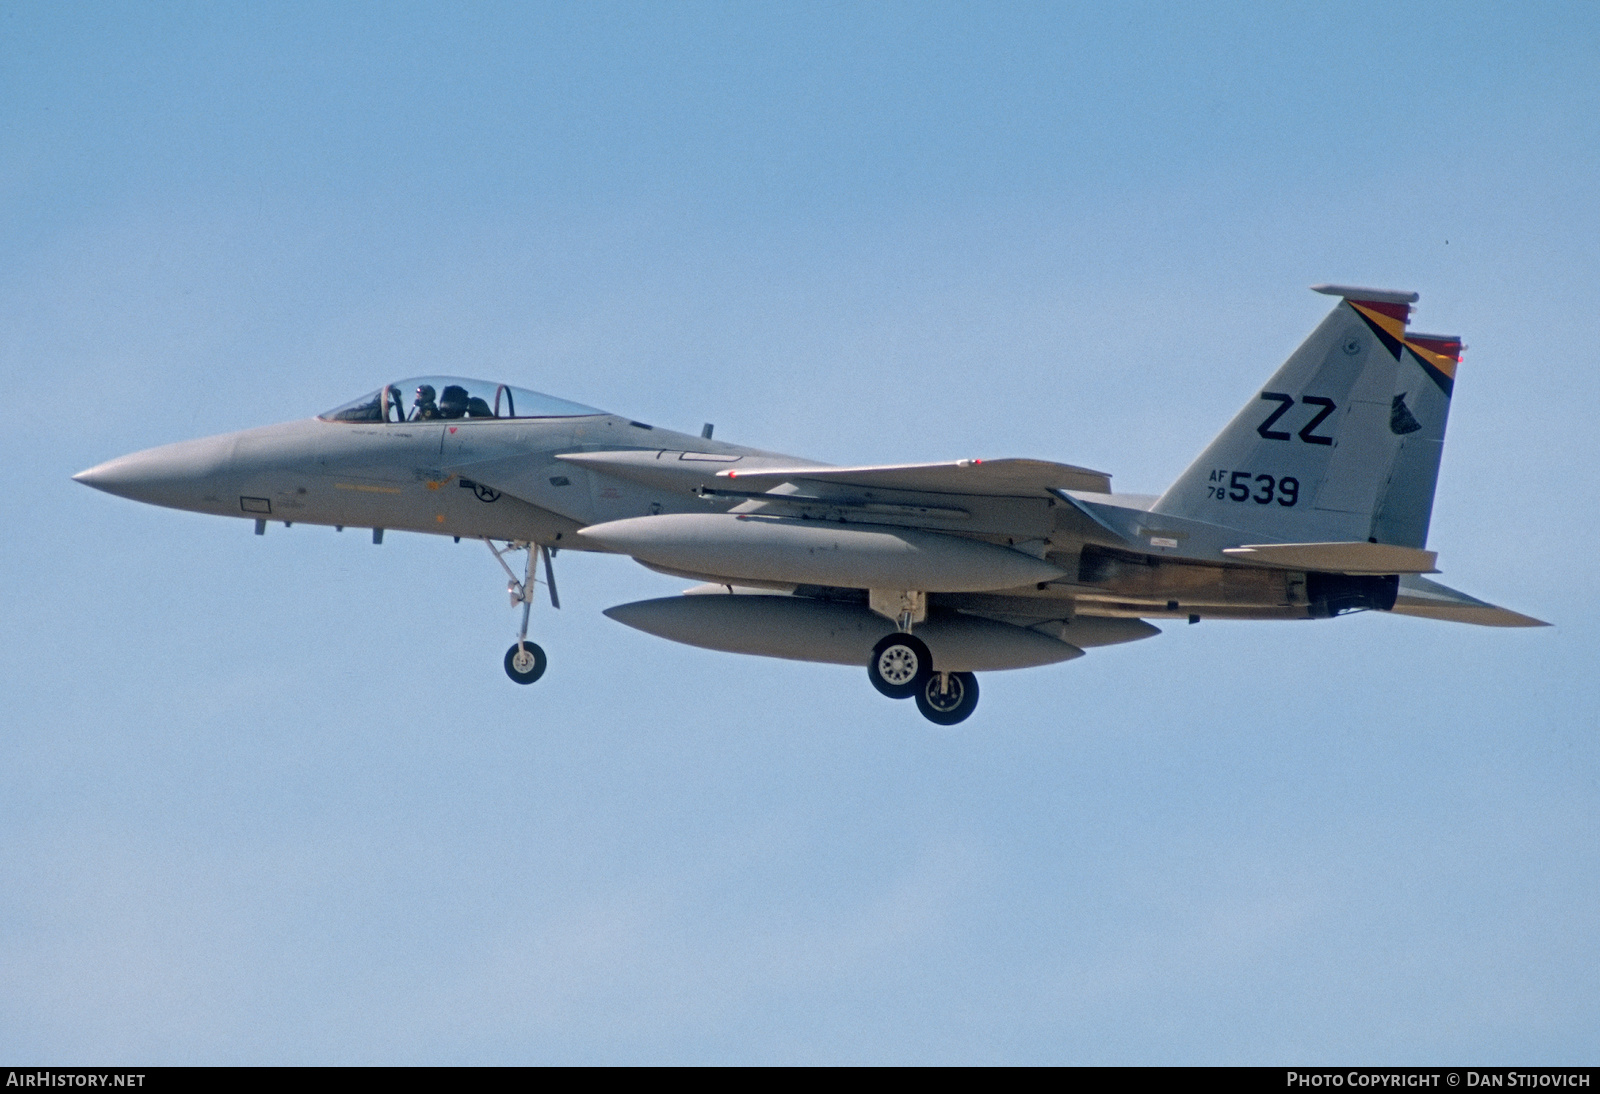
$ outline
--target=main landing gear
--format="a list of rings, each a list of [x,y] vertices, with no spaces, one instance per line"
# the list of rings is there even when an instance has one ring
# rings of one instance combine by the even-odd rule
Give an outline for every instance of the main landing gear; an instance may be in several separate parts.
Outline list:
[[[508,591],[512,607],[522,604],[521,624],[517,642],[507,651],[504,661],[505,672],[517,684],[530,685],[541,678],[547,668],[547,657],[541,647],[527,639],[532,605],[536,563],[535,545],[531,543],[509,543],[503,551],[486,537],[484,541],[509,576]],[[544,560],[545,580],[553,609],[561,608],[553,574],[552,550],[539,544],[536,555]],[[505,554],[523,548],[528,552],[524,576],[521,582],[504,558]]]
[[[904,699],[914,696],[932,675],[932,657],[927,645],[910,633],[900,632],[888,636],[878,642],[869,661],[869,677],[874,687],[882,694],[892,699]]]
[[[875,646],[868,664],[869,680],[880,693],[892,699],[914,698],[919,711],[929,720],[940,725],[955,725],[970,716],[979,701],[979,685],[972,672],[939,672],[934,670],[932,656],[926,644],[906,630],[886,636]]]
[[[925,718],[939,725],[954,725],[966,719],[975,710],[979,697],[979,688],[976,676],[970,672],[935,673],[915,695],[916,705]]]

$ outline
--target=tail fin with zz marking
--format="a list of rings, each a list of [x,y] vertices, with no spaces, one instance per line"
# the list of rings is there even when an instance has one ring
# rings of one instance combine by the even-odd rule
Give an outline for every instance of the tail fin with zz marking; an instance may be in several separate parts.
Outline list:
[[[1456,369],[1463,347],[1458,337],[1407,333],[1414,293],[1320,285],[1314,290],[1342,298],[1338,305],[1160,499],[1151,510],[1231,526],[1276,542],[1374,542],[1416,548],[1425,546]]]

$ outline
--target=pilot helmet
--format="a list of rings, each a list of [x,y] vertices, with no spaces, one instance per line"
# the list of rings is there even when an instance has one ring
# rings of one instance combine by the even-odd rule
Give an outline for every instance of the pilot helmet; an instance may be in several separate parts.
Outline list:
[[[429,404],[435,402],[435,390],[431,385],[423,384],[416,389],[416,397],[415,402],[418,404]]]
[[[468,401],[468,393],[464,388],[458,385],[448,385],[442,391],[441,404],[465,406]]]

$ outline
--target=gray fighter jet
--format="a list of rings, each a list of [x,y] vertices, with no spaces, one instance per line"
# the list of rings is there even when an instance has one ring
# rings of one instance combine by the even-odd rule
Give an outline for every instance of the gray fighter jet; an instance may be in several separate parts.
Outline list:
[[[697,438],[506,384],[447,377],[405,379],[310,419],[160,447],[111,460],[74,476],[81,483],[142,502],[254,520],[257,535],[272,521],[370,528],[376,544],[388,528],[483,540],[506,570],[522,627],[504,662],[510,678],[527,685],[544,674],[546,655],[527,635],[539,559],[552,604],[559,607],[551,558],[562,549],[621,553],[665,574],[703,582],[683,595],[620,605],[605,614],[652,635],[714,650],[860,666],[884,696],[912,699],[930,721],[954,725],[978,703],[977,672],[1066,662],[1090,648],[1155,636],[1150,619],[1322,619],[1370,609],[1491,626],[1545,625],[1429,581],[1437,556],[1425,546],[1461,339],[1408,331],[1413,293],[1320,285],[1340,303],[1189,468],[1159,497],[1113,493],[1107,473],[1033,459],[965,459],[947,463],[837,467],[713,440],[709,424]]]

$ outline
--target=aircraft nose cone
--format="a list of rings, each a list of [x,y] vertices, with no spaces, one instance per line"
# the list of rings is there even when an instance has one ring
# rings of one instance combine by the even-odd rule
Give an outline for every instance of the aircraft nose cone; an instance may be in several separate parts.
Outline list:
[[[217,493],[220,477],[226,472],[232,456],[233,441],[232,437],[216,437],[158,447],[115,458],[73,475],[74,481],[108,493],[147,503],[179,508],[203,508],[206,504],[206,496]]]
[[[140,469],[142,452],[106,461],[72,476],[74,481],[110,493],[125,496],[132,490],[137,490],[145,476]]]

